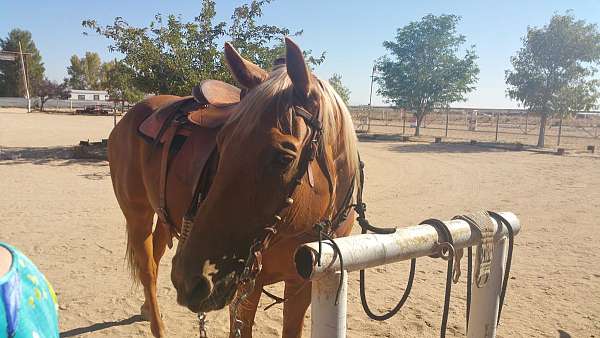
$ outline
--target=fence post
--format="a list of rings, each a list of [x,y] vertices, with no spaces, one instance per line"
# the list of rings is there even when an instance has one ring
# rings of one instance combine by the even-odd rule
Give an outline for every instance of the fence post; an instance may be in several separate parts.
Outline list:
[[[528,133],[528,119],[529,111],[526,111],[525,122],[525,135],[529,134]]]
[[[495,138],[495,142],[498,142],[499,125],[500,117],[500,112],[497,113],[496,125]]]
[[[472,287],[472,301],[469,318],[469,325],[467,335],[468,338],[491,338],[496,337],[497,322],[499,307],[501,288],[505,269],[506,251],[506,239],[503,238],[495,242],[492,260],[491,273],[488,281],[483,287],[478,288],[474,280]],[[474,265],[478,264],[476,257]]]
[[[559,124],[559,128],[557,142],[557,146],[560,146],[561,135],[562,131],[563,117],[561,113]]]
[[[407,111],[403,110],[403,121],[402,132],[403,136],[405,134],[406,120],[406,112]]]
[[[449,110],[450,109],[446,110],[446,120],[445,133],[445,137],[448,137],[448,133],[449,117]]]
[[[311,338],[346,338],[347,300],[347,271],[343,271],[325,275],[321,278],[312,282],[311,309]],[[337,305],[335,304],[336,296],[340,280],[340,273],[343,273],[341,288]]]

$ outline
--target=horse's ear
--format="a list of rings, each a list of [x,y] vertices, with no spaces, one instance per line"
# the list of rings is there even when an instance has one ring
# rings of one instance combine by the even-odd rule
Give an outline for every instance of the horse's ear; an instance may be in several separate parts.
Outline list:
[[[289,38],[285,36],[286,52],[286,60],[287,72],[293,84],[294,90],[298,97],[302,99],[308,98],[310,87],[310,75],[309,70],[305,62],[303,54],[298,45]]]
[[[233,76],[238,81],[240,85],[248,89],[251,89],[257,86],[268,78],[268,73],[258,66],[242,57],[230,43],[225,43],[224,49],[226,61]]]

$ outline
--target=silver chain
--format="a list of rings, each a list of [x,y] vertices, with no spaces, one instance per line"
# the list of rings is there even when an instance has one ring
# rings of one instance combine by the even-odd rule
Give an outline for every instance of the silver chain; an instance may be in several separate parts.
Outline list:
[[[208,321],[206,312],[200,312],[196,315],[198,316],[199,324],[199,338],[208,338],[207,329],[207,325]]]

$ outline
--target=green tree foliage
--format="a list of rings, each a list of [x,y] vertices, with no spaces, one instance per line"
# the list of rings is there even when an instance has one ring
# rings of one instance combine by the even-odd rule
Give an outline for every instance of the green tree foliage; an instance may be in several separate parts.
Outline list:
[[[467,49],[462,57],[457,54],[466,40],[464,36],[456,33],[456,26],[460,18],[454,15],[427,15],[419,21],[413,22],[397,30],[395,41],[385,41],[383,44],[390,54],[379,59],[376,66],[381,75],[376,78],[380,88],[378,92],[389,102],[414,113],[417,121],[415,135],[419,136],[421,123],[425,115],[435,108],[448,106],[452,102],[465,100],[465,94],[473,90],[479,71],[476,61],[477,57],[474,51],[474,45]]]
[[[73,55],[70,60],[71,65],[67,67],[67,72],[68,76],[65,80],[69,87],[73,89],[102,90],[102,86],[102,62],[98,53],[92,52],[86,52],[85,56],[80,59],[77,55]]]
[[[28,31],[17,29],[13,29],[5,39],[0,39],[0,50],[19,52],[19,41],[21,44],[23,53],[31,53],[24,56],[25,60],[26,70],[30,93],[32,97],[44,79],[44,74],[45,70],[40,53],[32,39],[32,34]],[[15,61],[0,61],[0,96],[7,96],[12,97],[25,96],[25,89],[21,62],[19,58]]]
[[[200,14],[189,23],[174,15],[165,16],[158,14],[148,27],[136,27],[129,25],[122,17],[117,17],[111,25],[103,26],[92,20],[84,20],[82,25],[111,40],[110,50],[124,54],[122,62],[131,71],[132,79],[136,87],[147,93],[185,95],[189,95],[191,88],[202,80],[210,78],[233,82],[225,63],[221,44],[222,40],[232,41],[235,46],[244,56],[262,66],[268,68],[277,57],[283,55],[281,37],[290,33],[288,29],[275,26],[258,24],[258,20],[262,15],[262,8],[272,0],[254,0],[235,9],[229,26],[224,22],[215,22],[215,0],[203,0]],[[322,62],[324,55],[313,57],[309,55],[309,60],[316,64]]]
[[[234,9],[234,13],[231,17],[231,24],[228,29],[226,34],[229,40],[242,55],[264,69],[270,69],[273,63],[276,59],[285,55],[285,45],[282,38],[284,36],[301,36],[302,30],[292,33],[289,29],[280,27],[273,25],[260,25],[256,22],[262,15],[263,7],[273,1],[271,0],[255,0],[248,4],[244,4]],[[312,50],[305,50],[304,54],[309,65],[313,67],[322,63],[325,58],[325,52],[318,56],[312,56]]]
[[[558,114],[566,115],[574,111],[587,110],[591,109],[595,106],[599,96],[599,80],[592,77],[598,71],[594,66],[600,63],[600,34],[596,25],[587,23],[582,20],[576,20],[569,12],[564,15],[554,15],[549,24],[541,28],[529,27],[527,34],[522,40],[524,45],[511,60],[513,70],[506,70],[506,82],[508,86],[508,96],[519,101],[530,110],[541,114],[541,120],[537,147],[544,147],[545,129],[548,117]]]
[[[331,85],[336,91],[340,97],[341,97],[345,104],[349,103],[350,94],[351,92],[348,88],[343,85],[341,80],[342,78],[340,74],[334,73],[328,80]]]
[[[121,62],[113,61],[112,62],[104,63],[102,67],[104,76],[103,78],[102,87],[107,90],[112,100],[115,100],[123,102],[135,103],[143,99],[144,94],[133,85],[133,72],[125,65]]]
[[[68,91],[65,83],[61,84],[44,78],[36,90],[35,95],[39,97],[40,101],[40,110],[44,112],[44,106],[47,101],[52,98],[63,99],[68,98]]]

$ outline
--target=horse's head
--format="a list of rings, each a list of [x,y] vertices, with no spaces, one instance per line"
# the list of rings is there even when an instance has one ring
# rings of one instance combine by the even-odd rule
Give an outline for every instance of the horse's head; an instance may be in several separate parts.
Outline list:
[[[191,230],[186,240],[180,243],[174,259],[171,278],[178,295],[178,302],[195,312],[217,310],[228,304],[235,294],[238,279],[248,257],[252,244],[263,238],[266,229],[275,228],[280,236],[292,236],[309,231],[316,222],[332,216],[332,205],[336,202],[335,187],[338,176],[352,177],[357,167],[356,141],[351,119],[346,107],[330,85],[317,79],[309,70],[299,47],[286,38],[286,64],[277,66],[269,73],[240,56],[229,44],[225,46],[226,60],[233,75],[246,90],[246,94],[239,104],[239,110],[220,131],[217,142],[219,157],[218,166],[209,192],[199,209]],[[314,135],[322,127],[317,147],[312,146]],[[310,160],[311,149],[317,150],[315,162]]]

